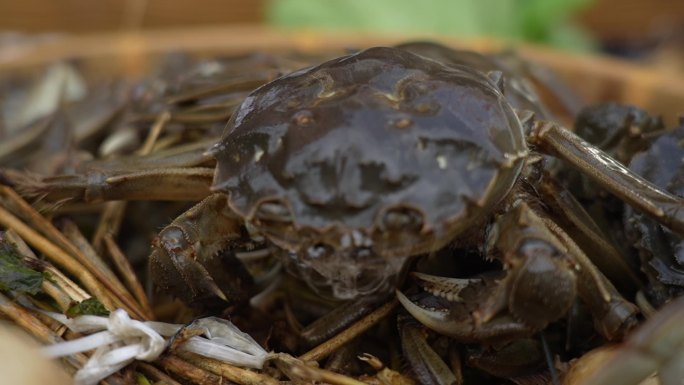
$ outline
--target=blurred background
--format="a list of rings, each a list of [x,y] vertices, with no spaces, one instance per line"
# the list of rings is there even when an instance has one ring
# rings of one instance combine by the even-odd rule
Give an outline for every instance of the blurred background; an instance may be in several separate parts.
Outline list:
[[[684,0],[280,0],[0,0],[0,73],[29,72],[34,66],[71,58],[88,58],[89,73],[124,73],[132,77],[147,74],[156,67],[155,54],[183,51],[201,54],[298,51],[319,54],[378,45],[390,45],[403,41],[424,39],[440,41],[450,46],[486,52],[499,52],[511,47],[523,60],[551,70],[578,95],[575,105],[610,100],[634,104],[663,115],[673,123],[684,108]]]
[[[317,28],[375,33],[440,34],[459,37],[496,37],[500,39],[538,43],[571,50],[600,51],[660,66],[684,70],[684,0],[379,0],[161,0],[31,0],[13,1],[0,1],[0,32],[88,34],[97,32],[179,28],[198,26],[237,24],[265,25],[293,28]],[[1,42],[5,44],[21,39],[24,35],[3,33]]]

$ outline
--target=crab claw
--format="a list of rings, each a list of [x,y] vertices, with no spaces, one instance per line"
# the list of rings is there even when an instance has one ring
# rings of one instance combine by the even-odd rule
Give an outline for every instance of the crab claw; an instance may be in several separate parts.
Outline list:
[[[470,279],[461,279],[435,276],[418,272],[414,272],[410,274],[418,283],[422,289],[438,297],[442,297],[446,299],[450,302],[461,302],[463,299],[458,295],[462,290],[470,285],[479,283],[483,280],[478,278]]]
[[[494,341],[501,342],[515,339],[533,334],[536,330],[523,323],[518,321],[508,314],[502,314],[495,317],[486,322],[478,322],[473,315],[481,304],[494,292],[498,284],[494,275],[484,275],[476,279],[462,279],[438,277],[421,274],[413,274],[418,284],[433,294],[428,297],[424,294],[415,296],[410,299],[400,291],[395,292],[399,301],[412,316],[427,327],[441,334],[446,335],[464,343]]]
[[[204,266],[188,256],[194,254],[190,247],[182,248],[177,248],[165,246],[170,238],[177,238],[172,235],[166,234],[161,234],[156,246],[152,252],[149,261],[154,281],[167,292],[174,293],[183,301],[188,303],[209,298],[216,297],[223,301],[228,302],[228,297],[218,286]]]
[[[241,227],[239,222],[233,218],[222,214],[225,203],[225,197],[215,195],[205,200],[182,215],[161,231],[153,244],[153,251],[149,260],[151,276],[156,285],[190,305],[202,307],[224,306],[229,302],[238,302],[247,299],[253,285],[253,278],[231,248],[230,244],[237,244],[241,236]]]

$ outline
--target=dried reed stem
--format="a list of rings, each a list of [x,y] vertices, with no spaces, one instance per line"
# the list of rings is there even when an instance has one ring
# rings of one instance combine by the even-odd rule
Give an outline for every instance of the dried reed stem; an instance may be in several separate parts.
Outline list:
[[[0,313],[2,313],[20,327],[36,338],[44,344],[53,344],[64,340],[57,335],[48,327],[30,312],[1,293],[0,294]],[[88,358],[83,354],[75,354],[70,356],[64,357],[64,362],[68,364],[67,368],[71,374],[76,369],[82,367]]]
[[[0,224],[8,229],[13,229],[24,239],[30,244],[41,252],[54,263],[63,268],[68,272],[80,280],[87,289],[97,297],[109,310],[113,310],[117,308],[119,304],[114,301],[109,292],[101,286],[95,277],[78,262],[60,248],[33,230],[5,209],[0,206]]]
[[[0,312],[4,313],[8,318],[42,342],[47,344],[51,344],[60,341],[60,338],[55,335],[53,331],[27,310],[10,299],[0,292]]]
[[[114,239],[119,232],[124,216],[127,205],[127,201],[115,201],[113,202],[107,202],[103,211],[92,241],[93,246],[98,252],[102,253],[106,247],[112,261],[118,270],[132,294],[138,302],[147,319],[153,319],[154,317],[152,310],[144,290],[130,264],[127,258],[121,251]],[[170,113],[167,111],[160,113],[151,128],[142,147],[138,152],[139,155],[146,155],[152,152],[157,140],[170,119]]]
[[[225,379],[219,375],[204,370],[172,354],[164,355],[156,360],[156,364],[160,365],[165,371],[174,374],[187,380],[194,385],[222,385],[226,383]]]
[[[43,272],[50,274],[50,280],[43,280],[41,287],[57,304],[63,312],[76,302],[81,301],[90,297],[85,291],[73,291],[71,285],[65,285],[60,279],[53,274],[59,271],[48,263],[40,260],[37,257],[24,241],[11,229],[3,233],[6,239],[14,244],[25,263],[31,266],[40,266]]]
[[[127,206],[127,201],[111,201],[105,203],[98,225],[92,239],[92,244],[95,249],[96,250],[101,253],[103,250],[103,241],[105,236],[109,234],[112,235],[117,235],[119,231],[124,218],[125,210]]]
[[[114,273],[101,256],[88,241],[74,222],[67,219],[63,219],[57,224],[62,233],[68,240],[72,244],[87,258],[93,262],[101,272],[108,276],[112,280],[119,280]]]
[[[108,235],[115,237],[119,232],[124,216],[127,205],[127,201],[114,201],[112,202],[107,202],[101,216],[92,240],[93,247],[99,252],[103,252],[103,246],[104,238]],[[147,136],[144,143],[137,153],[142,156],[150,154],[154,149],[154,147],[161,133],[170,119],[170,114],[167,110],[158,115]]]
[[[156,143],[161,133],[166,126],[170,119],[171,115],[169,111],[162,111],[157,117],[147,136],[145,141],[138,153],[140,155],[146,155],[150,154],[153,150]]]
[[[23,214],[29,217],[29,222],[46,236],[41,235],[2,207],[0,207],[0,225],[15,229],[20,236],[51,259],[55,263],[80,279],[87,288],[101,300],[103,304],[112,310],[119,307],[123,308],[136,317],[143,318],[143,312],[130,294],[126,292],[121,283],[115,280],[108,279],[107,275],[100,270],[95,263],[88,258],[48,221],[37,212],[11,189],[6,186],[0,186],[0,195],[5,198]]]
[[[138,362],[136,366],[138,371],[153,379],[155,383],[162,383],[168,385],[181,385],[181,384],[165,373],[152,365],[144,362]]]
[[[334,385],[365,385],[366,383],[344,375],[316,367],[307,365],[303,362],[293,357],[282,354],[284,355],[279,355],[276,362],[281,361],[279,367],[283,369],[287,373],[293,376],[293,380],[302,379],[312,382],[321,382]]]
[[[279,385],[278,381],[269,376],[238,367],[219,361],[204,357],[191,353],[183,352],[179,352],[178,355],[194,365],[223,377],[240,385]]]
[[[104,238],[104,245],[114,264],[129,289],[140,305],[149,320],[153,319],[154,315],[146,294],[131,265],[128,258],[123,254],[118,245],[114,240],[111,234],[107,234]]]

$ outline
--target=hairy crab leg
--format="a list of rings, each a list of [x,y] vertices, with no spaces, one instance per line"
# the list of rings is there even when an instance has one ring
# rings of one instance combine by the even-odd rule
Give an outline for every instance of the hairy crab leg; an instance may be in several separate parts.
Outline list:
[[[673,195],[666,192],[631,171],[598,148],[590,144],[569,130],[555,123],[543,121],[533,121],[533,116],[529,115],[521,118],[528,128],[528,142],[542,152],[561,158],[580,170],[590,178],[597,182],[600,186],[670,229],[679,235],[684,237],[684,199]]]
[[[447,365],[440,357],[429,345],[426,340],[426,332],[423,326],[410,317],[405,315],[399,317],[398,324],[399,322],[400,339],[404,356],[418,379],[419,383],[428,385],[449,384],[462,384],[464,379],[460,376],[457,377]]]
[[[594,326],[606,339],[611,340],[622,339],[636,324],[636,316],[639,310],[635,305],[623,298],[609,280],[595,267],[591,261],[564,230],[547,218],[542,219],[550,230],[567,248],[580,267],[580,271],[578,275],[578,294],[588,306],[594,318]]]
[[[175,295],[188,304],[210,305],[245,300],[253,283],[253,279],[241,261],[236,257],[235,250],[250,244],[251,240],[241,221],[228,208],[226,196],[222,194],[213,194],[177,218],[161,231],[153,243],[153,250],[149,260],[151,275],[157,286],[165,291]]]
[[[519,198],[512,203],[512,207],[499,217],[487,242],[488,248],[500,258],[507,267],[508,273],[498,293],[484,306],[482,315],[486,320],[498,309],[507,306],[510,312],[530,325],[539,329],[565,315],[574,302],[577,295],[587,304],[594,317],[596,329],[609,340],[620,338],[634,325],[637,308],[623,298],[564,230],[549,218],[533,209],[523,200]],[[554,298],[553,303],[548,303],[548,298]]]
[[[1,174],[22,196],[52,202],[97,202],[109,200],[183,200],[194,201],[203,199],[209,195],[214,172],[214,168],[165,168],[167,169],[147,170],[125,173],[92,172],[83,174],[63,175],[42,178],[7,170]]]
[[[632,291],[636,288],[642,288],[643,283],[636,273],[638,266],[632,266],[616,248],[610,239],[569,191],[560,186],[553,178],[545,174],[536,189],[545,205],[549,207],[554,214],[553,219],[587,255],[605,276],[621,290]]]
[[[581,358],[575,363],[566,376],[564,383],[570,385],[607,385],[612,384],[635,385],[640,383],[651,374],[658,371],[659,383],[666,385],[681,384],[684,377],[684,330],[681,326],[684,316],[684,298],[679,298],[664,307],[632,334],[627,339],[624,343],[615,347],[603,347],[589,353]]]
[[[145,155],[136,155],[108,160],[98,160],[84,163],[77,173],[43,177],[39,175],[7,169],[0,169],[0,179],[3,183],[11,185],[25,197],[35,198],[50,202],[57,202],[65,200],[91,202],[101,200],[191,200],[199,201],[209,195],[209,187],[212,181],[215,160],[205,151],[216,139],[210,139]]]
[[[469,366],[475,367],[497,377],[509,379],[523,376],[538,372],[545,361],[540,344],[534,339],[521,337],[510,341],[497,341],[489,345],[468,353],[467,360]],[[400,315],[398,320],[400,333],[400,338],[404,355],[421,384],[459,384],[463,382],[462,376],[459,370],[459,363],[451,363],[455,370],[451,370],[427,342],[427,333],[423,326],[414,319],[405,315]]]
[[[350,301],[336,307],[331,311],[307,326],[302,330],[300,335],[304,342],[308,346],[316,346],[333,337],[345,329],[350,325],[373,311],[384,298],[367,298],[363,297],[358,299]]]

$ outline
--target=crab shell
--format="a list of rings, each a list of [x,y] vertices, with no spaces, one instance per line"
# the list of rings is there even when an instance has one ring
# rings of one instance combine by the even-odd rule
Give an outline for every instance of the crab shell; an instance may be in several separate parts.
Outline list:
[[[508,103],[516,109],[531,111],[537,116],[545,118],[551,117],[531,85],[529,80],[521,75],[520,71],[505,62],[505,58],[492,55],[487,56],[474,51],[456,50],[437,43],[425,41],[402,43],[396,47],[415,54],[453,66],[466,66],[484,72],[490,72],[498,76],[503,76],[500,80],[504,86]]]
[[[520,172],[527,149],[520,122],[497,86],[482,73],[464,66],[448,66],[400,49],[379,47],[369,49],[284,76],[255,90],[234,114],[222,139],[211,151],[218,161],[212,190],[227,193],[231,209],[258,229],[280,248],[296,254],[314,245],[325,245],[335,252],[362,247],[383,258],[404,257],[438,249],[481,219],[511,188]]]

